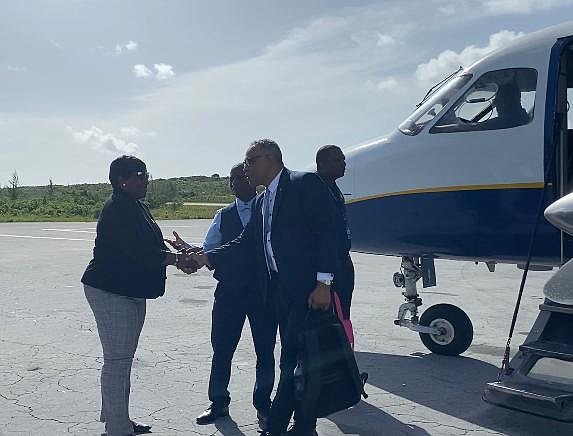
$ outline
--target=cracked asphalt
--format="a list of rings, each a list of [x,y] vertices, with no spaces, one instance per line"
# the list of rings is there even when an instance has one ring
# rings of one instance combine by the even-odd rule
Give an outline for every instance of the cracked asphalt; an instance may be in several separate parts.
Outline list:
[[[357,275],[352,317],[355,326],[357,359],[362,370],[370,374],[366,389],[370,397],[353,408],[318,421],[319,435],[573,435],[573,425],[498,408],[480,401],[485,382],[495,380],[503,353],[521,273],[514,265],[498,265],[496,273],[489,273],[484,265],[465,262],[436,261],[438,286],[421,293],[425,306],[446,302],[458,305],[468,313],[474,324],[474,341],[469,350],[460,358],[433,355],[426,350],[416,333],[392,325],[403,296],[392,284],[392,274],[399,269],[399,258],[353,254]],[[92,314],[85,300],[79,279],[92,253],[95,223],[0,224],[0,429],[0,435],[101,435],[104,426],[99,422],[99,374],[102,362],[100,346]],[[195,418],[209,403],[206,395],[210,361],[210,314],[215,283],[208,270],[189,276],[169,269],[166,296],[148,303],[147,316],[133,368],[131,404],[132,418],[151,424],[155,435],[257,435],[257,425],[251,398],[255,360],[247,325],[235,357],[231,385],[231,417],[207,426],[196,426]],[[531,327],[542,301],[542,286],[551,273],[530,273],[512,347],[514,353]],[[187,240],[200,242],[209,222],[199,220],[160,222],[165,236],[176,230]]]

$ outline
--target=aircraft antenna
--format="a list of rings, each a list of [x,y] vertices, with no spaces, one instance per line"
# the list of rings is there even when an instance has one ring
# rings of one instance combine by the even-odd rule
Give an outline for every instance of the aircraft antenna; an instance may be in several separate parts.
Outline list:
[[[421,106],[430,96],[444,84],[450,80],[450,79],[464,69],[462,65],[458,69],[436,84],[429,89],[422,100],[417,104],[416,105],[417,108]]]

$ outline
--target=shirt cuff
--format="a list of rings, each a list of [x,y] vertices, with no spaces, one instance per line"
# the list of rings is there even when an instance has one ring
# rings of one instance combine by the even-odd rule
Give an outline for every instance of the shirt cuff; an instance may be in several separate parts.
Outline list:
[[[332,281],[334,277],[334,274],[331,273],[317,272],[317,281],[326,280]]]

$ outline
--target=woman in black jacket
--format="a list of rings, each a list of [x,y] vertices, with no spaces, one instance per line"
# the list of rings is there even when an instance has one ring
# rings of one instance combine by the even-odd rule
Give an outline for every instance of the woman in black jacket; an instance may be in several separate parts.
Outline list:
[[[132,156],[123,156],[114,160],[110,166],[109,178],[113,188],[113,193],[105,204],[98,220],[93,258],[88,265],[82,279],[87,300],[94,314],[103,351],[104,361],[101,373],[101,385],[102,405],[100,421],[105,423],[107,436],[122,436],[148,432],[150,427],[132,422],[129,417],[130,372],[140,333],[144,323],[146,308],[146,299],[154,299],[165,293],[166,265],[179,265],[179,254],[171,252],[165,245],[161,231],[147,207],[141,200],[145,197],[149,178],[144,161]]]

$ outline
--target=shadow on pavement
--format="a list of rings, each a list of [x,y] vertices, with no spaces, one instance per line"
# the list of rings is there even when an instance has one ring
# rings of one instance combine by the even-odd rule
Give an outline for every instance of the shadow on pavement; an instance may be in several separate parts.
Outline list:
[[[410,356],[357,352],[356,357],[360,370],[369,373],[368,383],[390,393],[453,417],[496,431],[510,435],[573,434],[573,425],[505,409],[489,405],[481,400],[482,393],[487,382],[496,380],[498,368],[486,362],[471,358],[442,356],[430,353],[426,354],[418,353]]]
[[[329,416],[327,419],[335,423],[342,433],[363,436],[398,435],[406,435],[419,436],[430,435],[425,430],[414,425],[406,424],[393,417],[389,414],[370,404],[366,400],[359,403],[354,407],[348,410]]]
[[[215,427],[221,435],[232,436],[246,436],[246,434],[241,430],[236,422],[229,416],[222,418],[215,421],[214,424]]]

